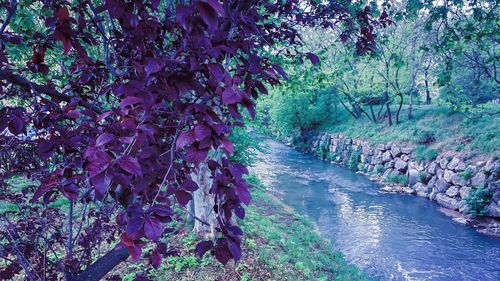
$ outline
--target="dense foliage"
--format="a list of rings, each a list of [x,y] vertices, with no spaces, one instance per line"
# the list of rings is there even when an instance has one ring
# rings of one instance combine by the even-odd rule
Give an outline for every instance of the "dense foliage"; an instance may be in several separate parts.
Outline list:
[[[321,60],[321,66],[299,65],[296,60],[285,60],[285,68],[291,79],[272,91],[270,96],[259,101],[260,112],[265,115],[261,123],[273,129],[276,133],[284,135],[316,129],[326,122],[333,123],[342,117],[339,111],[347,112],[354,119],[366,119],[373,123],[387,122],[388,127],[413,118],[415,105],[442,104],[475,118],[500,114],[498,103],[500,98],[499,83],[499,30],[500,8],[497,1],[404,1],[400,2],[387,1],[378,4],[384,6],[389,18],[396,22],[388,21],[387,26],[378,33],[376,51],[360,56],[356,52],[356,44],[341,44],[342,33],[336,30],[325,31],[314,28],[305,28],[300,30],[305,42],[301,50],[317,53]]]
[[[9,279],[20,274],[30,280],[98,280],[130,255],[134,261],[145,257],[157,268],[164,257],[177,253],[168,243],[168,234],[176,230],[166,225],[177,218],[174,209],[189,211],[186,207],[198,185],[190,178],[199,162],[207,163],[213,180],[210,192],[214,199],[217,235],[213,240],[200,242],[196,248],[199,255],[210,252],[222,263],[240,259],[241,230],[234,222],[234,216],[242,218],[246,215],[242,205],[251,203],[248,185],[243,178],[247,167],[229,160],[234,148],[229,138],[234,126],[242,126],[242,110],[246,109],[253,118],[255,111],[254,99],[267,92],[266,87],[276,85],[287,73],[275,62],[277,57],[305,57],[318,66],[319,60],[315,54],[296,50],[302,41],[298,31],[301,26],[342,29],[342,41],[355,43],[358,54],[375,51],[375,30],[389,21],[386,12],[378,16],[362,2],[347,6],[343,2],[297,1],[221,1],[132,1],[120,0],[30,1],[2,0],[0,35],[0,141],[2,151],[10,151],[16,146],[27,146],[39,152],[29,154],[29,160],[42,163],[29,174],[41,183],[37,187],[18,190],[2,187],[0,200],[18,205],[19,210],[2,213],[1,256],[7,263],[1,271],[1,279]],[[8,177],[14,170],[2,167],[2,177]],[[12,160],[21,171],[23,163]]]

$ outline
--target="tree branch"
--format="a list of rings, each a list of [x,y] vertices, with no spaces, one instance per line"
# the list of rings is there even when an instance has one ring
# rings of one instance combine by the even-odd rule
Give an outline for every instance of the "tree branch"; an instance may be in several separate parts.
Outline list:
[[[70,281],[97,281],[101,280],[104,276],[122,262],[126,260],[129,256],[129,250],[125,247],[120,248],[115,248],[109,251],[103,256],[97,260],[83,271],[76,276],[70,279]]]
[[[30,81],[22,76],[0,68],[0,80],[5,80],[11,83],[27,89],[32,89],[36,91],[44,94],[52,98],[68,102],[71,102],[71,97],[61,93],[47,86],[38,84]],[[98,114],[102,114],[102,110],[88,102],[80,100],[78,103],[81,106],[93,111]]]

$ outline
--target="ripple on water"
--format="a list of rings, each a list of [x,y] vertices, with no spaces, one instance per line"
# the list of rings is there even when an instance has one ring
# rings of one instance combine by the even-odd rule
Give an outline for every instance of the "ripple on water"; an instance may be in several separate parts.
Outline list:
[[[500,280],[500,240],[480,235],[470,228],[455,222],[440,213],[436,204],[428,200],[409,195],[381,194],[378,186],[364,177],[345,169],[297,152],[277,142],[267,141],[269,149],[250,170],[257,174],[270,189],[280,194],[283,201],[301,213],[309,216],[318,226],[323,235],[334,242],[334,247],[343,252],[346,259],[362,268],[370,275],[383,280],[479,280],[483,281]]]

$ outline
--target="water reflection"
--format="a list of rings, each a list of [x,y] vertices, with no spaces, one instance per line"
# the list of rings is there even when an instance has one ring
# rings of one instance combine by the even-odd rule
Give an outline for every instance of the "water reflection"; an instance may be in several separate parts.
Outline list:
[[[284,202],[314,220],[323,234],[334,242],[334,247],[342,251],[347,260],[361,267],[372,276],[385,280],[500,280],[500,240],[478,234],[472,229],[454,222],[437,211],[438,207],[434,202],[413,196],[389,194],[381,194],[378,187],[366,178],[345,169],[297,152],[275,141],[267,140],[265,146],[270,148],[267,152],[260,155],[260,159],[252,169]]]

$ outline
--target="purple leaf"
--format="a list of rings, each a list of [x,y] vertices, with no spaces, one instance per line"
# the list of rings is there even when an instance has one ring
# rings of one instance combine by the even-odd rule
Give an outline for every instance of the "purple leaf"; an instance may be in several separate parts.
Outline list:
[[[196,8],[200,14],[201,17],[207,26],[209,31],[213,31],[212,32],[216,30],[218,25],[218,17],[217,13],[213,7],[207,3],[197,1],[195,4]]]
[[[92,161],[87,165],[85,169],[88,171],[91,176],[99,174],[105,171],[111,164],[111,158],[107,153],[100,151],[96,151],[96,152]]]
[[[231,256],[230,252],[225,247],[221,245],[217,245],[214,252],[216,259],[224,265],[230,260]]]
[[[106,173],[102,173],[95,176],[91,179],[92,185],[94,186],[96,193],[96,197],[98,200],[102,200],[107,192],[109,188],[111,182],[111,178],[106,175]]]
[[[120,103],[120,107],[123,108],[130,105],[134,105],[140,103],[141,103],[145,100],[143,98],[134,96],[126,96]]]
[[[155,249],[152,253],[151,258],[151,263],[155,269],[158,269],[160,266],[162,262],[162,257],[160,253],[156,250]]]
[[[193,131],[182,131],[177,138],[176,143],[176,150],[180,150],[186,146],[191,144],[195,141],[195,137]]]
[[[251,200],[251,196],[247,185],[240,182],[236,186],[236,191],[237,195],[240,200],[241,201],[248,206],[249,205]]]
[[[115,136],[113,134],[109,133],[102,133],[96,140],[96,147],[99,147],[105,145],[113,140],[114,140]]]
[[[198,187],[197,183],[190,179],[187,179],[186,181],[182,183],[181,187],[183,190],[190,191],[195,191],[199,188]]]
[[[226,139],[222,139],[220,140],[223,146],[224,150],[230,154],[232,154],[234,151],[234,147],[232,142]]]
[[[175,196],[178,202],[183,206],[187,205],[188,202],[192,199],[192,195],[189,193],[185,191],[176,191],[175,194]]]
[[[31,202],[35,202],[36,201],[44,194],[50,190],[56,187],[59,183],[59,181],[57,180],[53,180],[49,182],[42,182],[38,189],[37,190],[34,194],[31,200]]]
[[[231,254],[233,259],[237,262],[240,260],[241,256],[241,250],[240,245],[230,240],[227,241],[228,248]]]
[[[195,248],[196,255],[200,258],[208,251],[212,250],[213,248],[213,242],[211,241],[202,241],[198,243]]]
[[[217,80],[222,80],[224,77],[225,71],[222,65],[214,63],[212,63],[207,65],[210,72],[213,78]]]
[[[124,170],[136,176],[142,176],[142,170],[141,166],[138,161],[134,158],[128,155],[124,155],[118,159],[118,166],[122,168]]]
[[[79,189],[77,185],[73,183],[66,185],[63,186],[62,191],[65,196],[66,197],[71,200],[75,200],[79,197],[78,196]]]
[[[211,129],[208,127],[204,125],[200,124],[198,124],[194,129],[195,136],[198,141],[200,141],[210,136],[211,136]]]
[[[313,65],[318,65],[320,61],[318,56],[310,52],[306,53],[306,55]]]
[[[285,80],[288,80],[288,76],[287,74],[282,67],[277,64],[273,64],[273,67],[277,73],[278,72]]]
[[[75,109],[76,110],[69,110],[65,115],[69,118],[74,119],[78,119],[80,116],[80,111]]]
[[[208,149],[198,149],[195,147],[190,147],[187,152],[187,154],[185,160],[189,162],[191,162],[197,164],[205,160],[208,154]]]
[[[166,64],[167,63],[163,60],[158,58],[146,58],[146,64],[144,68],[145,72],[149,75],[153,74],[160,71]]]
[[[222,96],[222,100],[224,104],[232,104],[240,102],[243,99],[230,87],[228,87],[223,91]]]
[[[222,6],[218,0],[206,0],[206,1],[219,15],[223,16],[224,14],[224,10]]]
[[[137,237],[138,235],[142,230],[145,222],[143,218],[138,216],[136,217],[134,217],[128,220],[126,227],[126,232],[129,237]]]
[[[163,226],[160,220],[154,217],[145,217],[144,224],[144,232],[147,238],[153,241],[157,241],[161,236],[163,232]]]

